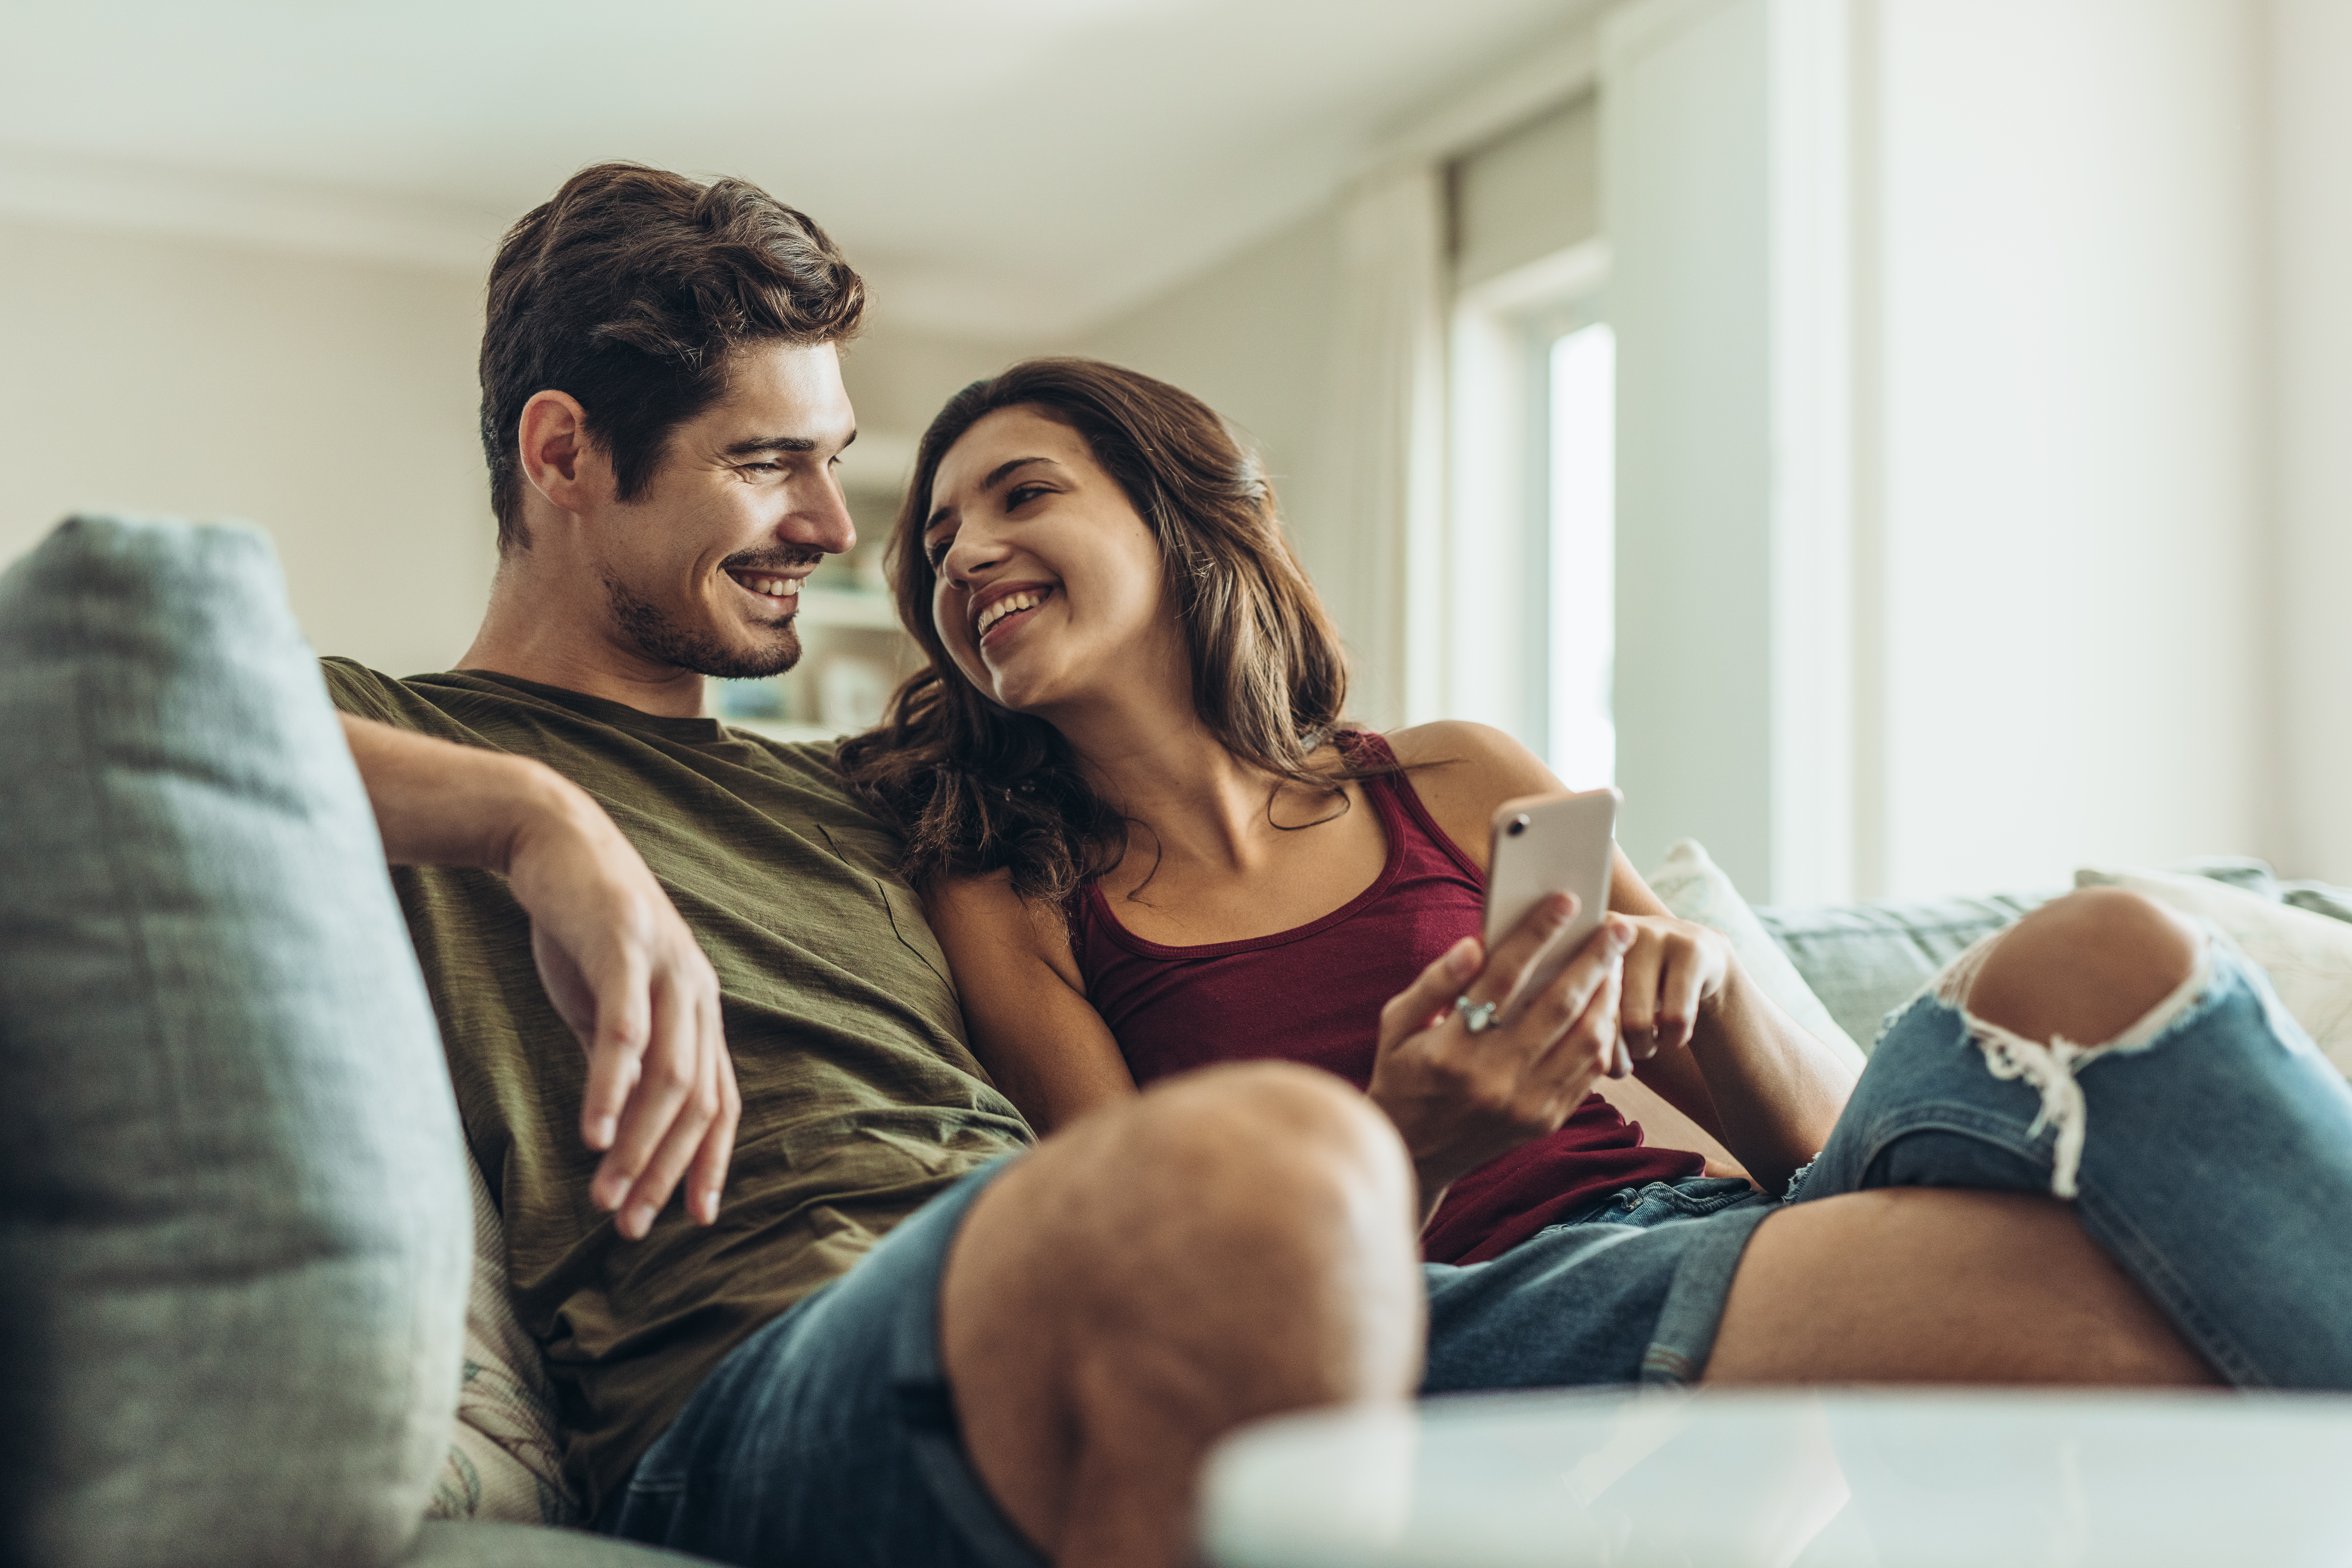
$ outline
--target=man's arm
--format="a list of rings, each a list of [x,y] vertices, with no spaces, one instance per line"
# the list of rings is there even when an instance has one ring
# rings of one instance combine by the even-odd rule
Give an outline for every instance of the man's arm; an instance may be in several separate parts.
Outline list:
[[[589,1080],[580,1124],[584,1143],[605,1153],[590,1190],[626,1237],[642,1238],[682,1175],[688,1177],[688,1212],[702,1224],[714,1222],[740,1113],[740,1100],[721,1030],[717,976],[692,935],[630,843],[587,794],[540,763],[414,733],[345,714],[342,723],[393,865],[471,867],[499,873],[531,921],[534,956],[551,1001],[589,1054]]]

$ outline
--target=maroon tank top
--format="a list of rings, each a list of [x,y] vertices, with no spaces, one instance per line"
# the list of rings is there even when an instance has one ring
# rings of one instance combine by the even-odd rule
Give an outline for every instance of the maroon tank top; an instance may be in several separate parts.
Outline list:
[[[1316,921],[1273,936],[1173,948],[1142,940],[1121,927],[1098,884],[1089,884],[1074,902],[1073,944],[1089,999],[1112,1031],[1139,1084],[1218,1061],[1282,1058],[1322,1068],[1364,1089],[1373,1066],[1380,1008],[1456,940],[1481,931],[1484,878],[1431,817],[1403,773],[1386,773],[1363,780],[1364,794],[1378,811],[1388,846],[1385,866],[1372,885],[1348,903]],[[1552,1135],[1520,1147],[1457,1180],[1423,1235],[1424,1256],[1433,1262],[1469,1263],[1492,1258],[1540,1229],[1592,1206],[1622,1188],[1701,1173],[1700,1155],[1644,1145],[1641,1130],[1594,1094]],[[1342,737],[1368,763],[1392,761],[1384,740],[1368,732]]]

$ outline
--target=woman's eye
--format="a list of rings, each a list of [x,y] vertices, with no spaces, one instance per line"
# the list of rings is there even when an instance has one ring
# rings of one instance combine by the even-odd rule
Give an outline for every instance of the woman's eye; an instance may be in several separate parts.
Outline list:
[[[926,542],[924,548],[925,558],[931,569],[937,573],[942,563],[945,555],[952,542],[951,537],[941,537]]]
[[[1016,510],[1036,497],[1047,493],[1047,488],[1040,485],[1023,485],[1015,487],[1005,494],[1005,506],[1008,510]]]

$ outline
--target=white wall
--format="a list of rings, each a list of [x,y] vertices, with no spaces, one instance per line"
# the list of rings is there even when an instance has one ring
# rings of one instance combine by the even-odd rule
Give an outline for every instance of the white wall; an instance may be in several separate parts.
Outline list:
[[[295,611],[314,645],[400,674],[447,667],[471,640],[495,552],[475,422],[474,358],[479,327],[479,281],[453,272],[248,250],[220,243],[107,234],[0,221],[0,560],[13,559],[68,511],[89,508],[257,521],[276,537]]]
[[[2352,153],[2352,7],[2338,0],[2271,0],[2269,54],[2273,219],[2271,270],[2274,489],[2278,544],[2274,577],[2281,632],[2278,720],[2284,788],[2276,853],[2283,866],[2296,874],[2352,884],[2352,193],[2345,174]]]
[[[2271,751],[2263,420],[2262,228],[2256,8],[2231,0],[1883,0],[1877,8],[1875,228],[1878,559],[1878,712],[1880,841],[1863,847],[1865,891],[1901,895],[2064,882],[2072,867],[2268,848]]]
[[[1164,379],[1200,397],[1238,426],[1256,443],[1269,470],[1295,542],[1351,646],[1395,633],[1369,624],[1338,589],[1350,542],[1346,519],[1331,515],[1328,426],[1323,414],[1337,329],[1332,287],[1339,267],[1337,208],[1325,205],[1145,305],[1085,333],[1069,349],[1113,361]]]

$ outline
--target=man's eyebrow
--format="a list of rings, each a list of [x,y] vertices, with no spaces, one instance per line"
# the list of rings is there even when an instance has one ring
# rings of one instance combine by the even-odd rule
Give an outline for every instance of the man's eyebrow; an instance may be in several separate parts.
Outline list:
[[[982,494],[996,489],[1013,472],[1028,465],[1039,463],[1059,466],[1053,458],[1040,455],[1013,458],[997,467],[985,477],[979,487]],[[947,506],[941,506],[934,510],[925,523],[925,531],[938,525],[952,510]]]
[[[724,456],[748,456],[766,452],[783,452],[803,453],[816,450],[820,443],[812,437],[785,436],[751,437],[732,443],[722,449]],[[849,440],[843,444],[845,449],[856,438],[854,432]]]

